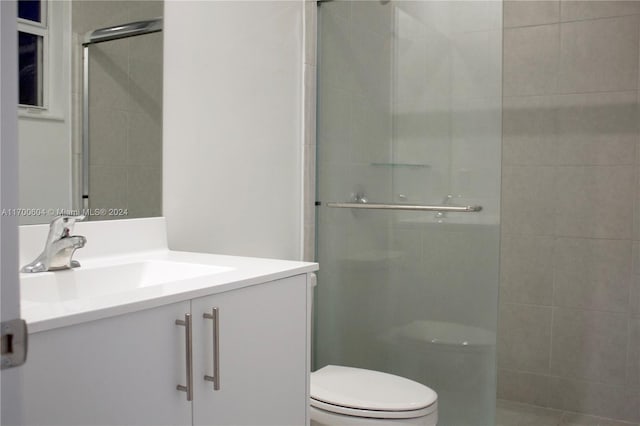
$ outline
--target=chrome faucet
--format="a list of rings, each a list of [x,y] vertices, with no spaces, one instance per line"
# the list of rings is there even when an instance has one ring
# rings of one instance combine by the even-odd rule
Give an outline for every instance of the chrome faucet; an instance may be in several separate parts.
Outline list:
[[[86,216],[58,216],[51,221],[48,237],[43,252],[32,262],[24,266],[20,272],[27,273],[31,273],[51,271],[67,269],[79,267],[80,263],[72,258],[76,249],[84,247],[87,239],[83,236],[72,236],[70,234],[76,221],[82,221]]]

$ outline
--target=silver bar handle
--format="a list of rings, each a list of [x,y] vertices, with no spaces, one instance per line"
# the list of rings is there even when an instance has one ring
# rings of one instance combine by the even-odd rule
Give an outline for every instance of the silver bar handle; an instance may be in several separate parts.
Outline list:
[[[185,326],[185,342],[186,364],[186,379],[187,383],[186,386],[181,385],[177,385],[176,389],[187,393],[187,401],[193,401],[193,375],[192,342],[192,319],[191,314],[186,313],[184,319],[185,320],[175,320],[175,325]]]
[[[213,382],[213,387],[214,391],[220,390],[220,368],[219,361],[220,357],[219,346],[219,308],[213,306],[211,314],[207,313],[203,313],[203,318],[213,320],[213,330],[212,334],[213,348],[213,376],[205,375],[203,380]]]
[[[328,202],[327,201],[326,206],[332,208],[342,208],[365,209],[393,210],[408,211],[425,211],[448,212],[478,212],[482,210],[482,206],[476,205],[464,206],[442,205],[420,205],[398,204],[363,203],[350,203]]]

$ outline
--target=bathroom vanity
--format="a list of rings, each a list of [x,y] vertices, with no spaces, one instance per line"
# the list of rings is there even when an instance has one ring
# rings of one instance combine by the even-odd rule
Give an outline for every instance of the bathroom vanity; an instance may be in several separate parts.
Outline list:
[[[25,420],[27,424],[70,425],[108,424],[113,425],[299,425],[308,424],[308,374],[310,366],[310,318],[311,274],[318,264],[171,251],[167,249],[164,219],[154,218],[106,222],[79,223],[74,233],[87,236],[87,246],[74,257],[83,265],[75,270],[21,275],[23,314],[29,325],[29,354],[24,369]],[[32,257],[28,250],[37,251],[46,235],[46,225],[21,228],[21,260]],[[115,242],[126,235],[133,240],[129,253],[118,252]]]

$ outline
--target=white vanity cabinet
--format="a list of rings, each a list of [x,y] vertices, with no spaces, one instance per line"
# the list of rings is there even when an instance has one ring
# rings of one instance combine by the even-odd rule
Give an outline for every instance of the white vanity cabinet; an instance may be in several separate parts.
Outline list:
[[[31,334],[28,360],[24,368],[24,405],[26,424],[38,425],[307,425],[307,380],[309,368],[308,297],[307,274],[300,275],[245,287],[158,307]],[[176,320],[185,320],[185,314],[191,314],[191,341],[193,401],[187,401],[187,393],[176,389],[176,385],[187,385],[186,327],[176,324]],[[218,367],[219,389],[214,390],[214,382],[205,379],[205,375],[212,377],[216,363]],[[203,314],[211,315],[217,309],[218,323]]]
[[[307,402],[307,357],[302,355],[307,353],[307,308],[306,277],[305,275],[192,300],[193,325],[194,375],[193,425],[220,425],[301,426],[306,424]],[[215,307],[218,312],[218,351],[214,346],[214,321],[202,316],[206,313],[211,314]],[[214,390],[214,382],[205,380],[204,375],[213,376],[216,354],[219,362],[219,390]]]
[[[190,308],[190,302],[186,301],[160,307],[56,329],[30,334],[27,363],[23,366],[24,384],[24,417],[26,425],[189,425],[191,418],[191,407],[185,400],[183,392],[176,391],[176,385],[184,380],[185,350],[183,328],[175,325],[175,319],[183,317]]]

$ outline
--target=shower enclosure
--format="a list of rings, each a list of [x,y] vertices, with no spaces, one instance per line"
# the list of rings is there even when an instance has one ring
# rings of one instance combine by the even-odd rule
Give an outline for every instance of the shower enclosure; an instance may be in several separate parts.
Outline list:
[[[494,423],[496,386],[495,369],[499,273],[502,40],[502,2],[331,1],[318,4],[317,231],[317,259],[321,265],[316,297],[315,368],[333,364],[367,368],[401,375],[425,384],[439,393],[440,425],[488,425]]]

